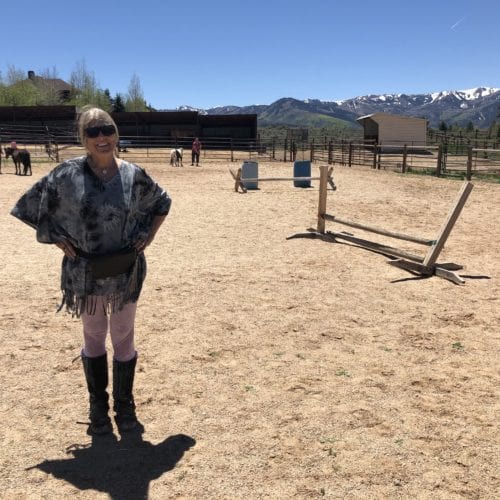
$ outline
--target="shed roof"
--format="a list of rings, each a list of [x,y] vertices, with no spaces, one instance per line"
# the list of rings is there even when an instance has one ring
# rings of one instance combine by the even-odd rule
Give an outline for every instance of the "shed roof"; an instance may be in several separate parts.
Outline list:
[[[379,112],[371,114],[363,116],[356,119],[356,121],[361,122],[370,119],[378,123],[381,121],[383,121],[382,118],[386,119],[387,118],[391,119],[392,118],[404,120],[421,121],[427,122],[425,118],[421,118],[401,115],[390,114],[388,113]]]

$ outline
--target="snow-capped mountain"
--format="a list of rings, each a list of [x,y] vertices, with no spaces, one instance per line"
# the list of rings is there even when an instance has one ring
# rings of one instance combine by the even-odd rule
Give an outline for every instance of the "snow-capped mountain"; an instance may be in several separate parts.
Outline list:
[[[437,127],[441,121],[451,124],[465,126],[470,122],[481,128],[487,128],[499,117],[500,103],[500,88],[478,87],[465,90],[452,90],[422,94],[390,94],[361,96],[341,101],[323,101],[315,99],[298,100],[291,98],[283,98],[269,105],[258,105],[241,107],[235,106],[222,106],[205,110],[209,114],[228,114],[253,113],[258,115],[259,125],[325,126],[337,123],[352,126],[360,116],[381,112],[427,118],[432,127]]]

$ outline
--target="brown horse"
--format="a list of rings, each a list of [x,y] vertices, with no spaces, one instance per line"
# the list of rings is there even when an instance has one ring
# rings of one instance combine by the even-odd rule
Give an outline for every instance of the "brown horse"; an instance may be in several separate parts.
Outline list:
[[[32,175],[31,163],[30,154],[28,150],[24,149],[15,149],[11,147],[5,147],[4,149],[6,158],[9,158],[11,155],[15,165],[16,175],[28,175],[28,170],[30,175]],[[21,173],[21,163],[23,166],[23,170]]]
[[[53,160],[56,160],[57,152],[57,147],[52,142],[48,142],[46,143],[45,144],[45,151],[49,158]]]

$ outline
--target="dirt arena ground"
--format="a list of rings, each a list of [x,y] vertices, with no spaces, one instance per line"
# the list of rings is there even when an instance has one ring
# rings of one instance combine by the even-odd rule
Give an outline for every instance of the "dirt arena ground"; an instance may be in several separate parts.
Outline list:
[[[143,432],[91,439],[86,433],[87,397],[80,360],[81,332],[79,321],[56,311],[59,300],[59,268],[62,253],[55,247],[36,244],[34,231],[8,214],[16,199],[50,167],[35,165],[33,177],[15,177],[10,163],[0,178],[1,269],[0,348],[2,391],[0,403],[0,498],[5,499],[168,499],[497,499],[500,494],[499,392],[500,272],[500,185],[477,182],[439,260],[463,265],[466,284],[460,287],[438,277],[420,279],[386,263],[387,257],[347,244],[285,237],[315,225],[318,199],[317,181],[311,189],[292,188],[292,183],[262,183],[258,191],[236,195],[228,168],[237,164],[211,162],[199,168],[144,165],[173,198],[172,212],[147,253],[149,272],[139,306],[136,332],[139,357],[135,394]],[[338,190],[328,196],[328,212],[393,230],[434,238],[462,186],[460,181],[335,166],[334,175]],[[292,164],[262,162],[259,175],[291,176]]]

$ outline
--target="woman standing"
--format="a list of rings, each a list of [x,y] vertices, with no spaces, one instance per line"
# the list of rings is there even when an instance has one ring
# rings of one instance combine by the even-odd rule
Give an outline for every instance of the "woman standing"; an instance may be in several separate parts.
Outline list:
[[[116,158],[115,153],[119,138],[116,124],[108,113],[96,107],[85,107],[79,116],[78,129],[80,140],[87,151],[87,155],[65,161],[40,180],[22,196],[10,213],[36,229],[37,240],[42,243],[54,244],[64,252],[62,264],[61,286],[63,294],[60,310],[65,306],[68,311],[83,320],[83,347],[81,356],[90,399],[90,433],[104,434],[112,431],[111,419],[108,415],[108,367],[105,343],[109,328],[113,351],[113,392],[115,420],[120,432],[133,429],[137,424],[133,394],[133,385],[137,356],[134,344],[134,327],[137,303],[146,274],[145,248],[150,245],[169,211],[172,199],[141,167]]]
[[[200,155],[201,149],[201,143],[198,138],[199,137],[195,137],[192,144],[192,161],[191,165],[197,164],[195,165],[199,166]]]

